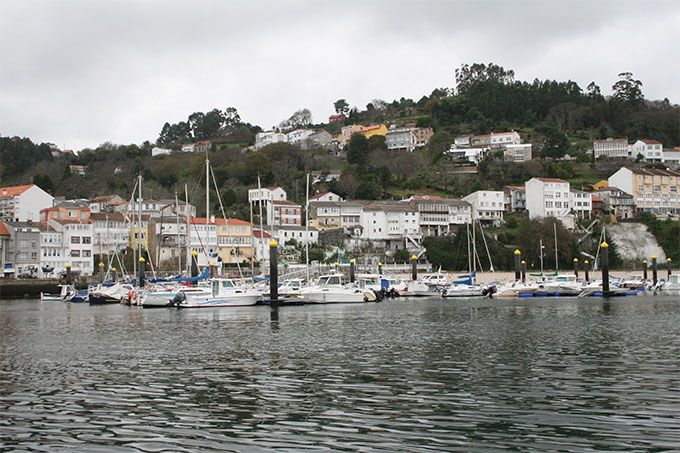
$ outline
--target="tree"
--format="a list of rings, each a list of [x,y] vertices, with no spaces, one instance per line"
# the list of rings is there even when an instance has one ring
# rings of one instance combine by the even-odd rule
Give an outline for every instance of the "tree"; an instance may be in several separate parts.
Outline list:
[[[347,159],[350,164],[354,164],[360,167],[366,165],[368,161],[368,157],[370,152],[370,148],[368,140],[364,135],[355,132],[352,136],[348,145],[347,154]]]
[[[506,70],[502,67],[491,63],[488,65],[476,63],[470,66],[466,64],[455,70],[456,90],[458,94],[462,94],[467,93],[472,90],[475,85],[482,84],[486,82],[491,82],[495,84],[506,85],[511,84],[514,80],[514,70]]]
[[[312,123],[312,115],[310,109],[304,108],[295,112],[291,117],[286,120],[282,121],[278,126],[283,130],[293,130],[300,127],[306,126]]]
[[[641,104],[644,98],[641,90],[642,82],[634,79],[632,73],[628,72],[623,72],[618,75],[620,80],[612,86],[613,93],[613,99],[632,106]]]
[[[345,99],[338,99],[338,100],[334,102],[334,108],[337,114],[341,114],[346,116],[349,111],[349,105],[346,101]]]
[[[353,173],[343,173],[338,183],[337,187],[341,190],[348,199],[354,199],[355,196],[361,182]]]

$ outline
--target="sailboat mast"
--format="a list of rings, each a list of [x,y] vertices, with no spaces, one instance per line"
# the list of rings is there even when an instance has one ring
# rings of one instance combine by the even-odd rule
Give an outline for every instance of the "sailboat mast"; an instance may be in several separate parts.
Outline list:
[[[306,198],[305,213],[306,217],[305,222],[305,231],[306,237],[305,241],[306,263],[306,274],[308,285],[310,281],[309,262],[309,177],[309,173],[307,173],[306,178]]]
[[[471,273],[472,271],[472,267],[470,251],[470,237],[469,224],[466,223],[466,240],[467,244],[468,264],[468,272]]]
[[[181,252],[180,237],[179,214],[179,209],[178,196],[175,190],[175,202],[176,206],[175,211],[176,222],[177,242],[178,267],[178,273],[181,273],[182,268],[181,265]]]
[[[542,239],[540,239],[539,242],[540,263],[541,269],[541,276],[543,276],[543,248]]]
[[[476,248],[476,234],[475,217],[474,212],[475,214],[475,209],[473,205],[472,211],[472,215],[473,247],[473,257],[472,261],[473,265],[473,272],[476,272],[476,255],[477,257]]]
[[[262,244],[266,244],[264,240],[264,235],[262,213],[262,197],[260,177],[258,173],[258,196],[259,202],[260,232],[260,236]],[[262,261],[267,261],[264,255],[266,254],[266,247],[267,246],[263,245],[263,254]]]
[[[190,244],[189,236],[190,232],[190,213],[188,201],[188,187],[185,183],[185,210],[186,226],[185,245],[185,249],[187,253],[187,257],[186,262],[187,272],[190,272],[190,256],[189,252]]]
[[[553,224],[554,228],[554,232],[555,250],[555,269],[556,275],[558,272],[559,265],[558,262],[558,252],[557,239],[556,226],[556,222]]]

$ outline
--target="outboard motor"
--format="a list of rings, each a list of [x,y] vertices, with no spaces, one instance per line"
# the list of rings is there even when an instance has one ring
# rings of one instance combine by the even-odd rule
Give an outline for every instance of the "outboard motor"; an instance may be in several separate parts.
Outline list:
[[[186,300],[186,295],[183,291],[179,291],[173,298],[170,304],[177,307],[181,306],[179,305]]]

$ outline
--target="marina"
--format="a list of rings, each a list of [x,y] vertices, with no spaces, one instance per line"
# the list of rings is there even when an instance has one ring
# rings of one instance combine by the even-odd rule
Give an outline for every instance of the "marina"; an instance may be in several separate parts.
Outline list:
[[[539,450],[671,450],[677,447],[677,420],[680,415],[679,362],[680,306],[675,297],[641,295],[635,298],[483,298],[399,297],[381,303],[230,307],[190,310],[164,309],[146,310],[139,306],[74,304],[21,299],[0,302],[0,334],[2,341],[0,385],[0,448],[6,450],[209,451],[354,450],[402,451]]]

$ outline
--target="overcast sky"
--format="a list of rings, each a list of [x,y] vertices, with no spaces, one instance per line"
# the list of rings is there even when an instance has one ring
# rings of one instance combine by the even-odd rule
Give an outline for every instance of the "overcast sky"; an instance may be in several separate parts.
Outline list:
[[[342,97],[362,110],[373,99],[393,100],[405,97],[417,100],[438,87],[454,87],[454,70],[464,63],[492,62],[515,71],[516,80],[551,79],[560,81],[575,80],[583,89],[594,80],[608,95],[620,72],[629,71],[642,82],[646,99],[667,99],[680,104],[680,0],[610,1],[597,0],[451,1],[255,1],[198,1],[0,0],[0,136],[26,136],[37,142],[52,142],[63,148],[78,150],[108,141],[125,144],[156,140],[164,123],[184,121],[193,112],[236,106],[243,120],[269,129],[301,108],[310,108],[315,122],[325,122],[333,110],[333,102]]]

